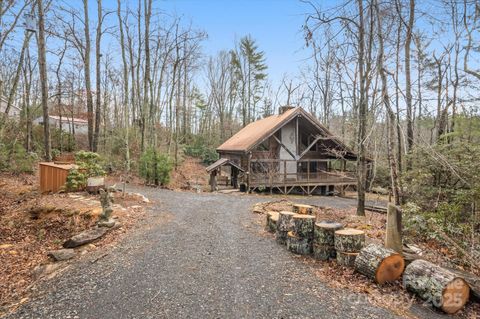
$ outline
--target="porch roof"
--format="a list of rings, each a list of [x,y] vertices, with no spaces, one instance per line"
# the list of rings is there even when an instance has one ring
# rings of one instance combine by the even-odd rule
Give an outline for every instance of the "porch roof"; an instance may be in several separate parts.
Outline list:
[[[207,167],[206,170],[208,172],[214,171],[213,170],[225,165],[229,165],[238,169],[243,172],[245,170],[238,166],[237,164],[226,158],[221,158],[215,162]]]

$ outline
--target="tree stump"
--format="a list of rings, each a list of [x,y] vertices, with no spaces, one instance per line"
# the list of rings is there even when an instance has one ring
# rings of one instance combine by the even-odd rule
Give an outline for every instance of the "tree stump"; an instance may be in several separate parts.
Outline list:
[[[470,289],[466,281],[462,278],[457,276],[448,270],[424,260],[415,260],[406,267],[403,277],[403,283],[405,288],[415,294],[423,300],[427,301],[435,307],[440,309],[449,314],[452,314],[463,308],[469,297]]]
[[[387,221],[386,230],[385,247],[392,249],[397,252],[402,253],[402,213],[399,207],[398,207],[393,204],[389,203],[387,209]]]
[[[292,212],[284,211],[280,211],[277,223],[276,235],[276,239],[278,243],[285,245],[287,241],[287,234],[289,230],[290,232],[291,226],[291,220],[292,218],[295,214]]]
[[[279,213],[274,211],[268,211],[266,215],[266,230],[270,232],[274,233],[276,232],[277,224]]]
[[[343,266],[350,267],[354,267],[356,258],[359,254],[360,253],[352,253],[346,252],[336,251],[336,259],[338,264]]]
[[[299,214],[305,214],[309,215],[313,214],[313,207],[309,205],[298,204],[294,204],[293,207],[293,212]]]
[[[335,249],[342,252],[347,253],[357,253],[364,247],[365,243],[365,233],[360,230],[349,228],[345,228],[347,229],[343,229],[335,231],[334,242]]]
[[[307,255],[311,254],[312,250],[312,239],[310,238],[303,238],[296,235],[293,231],[289,231],[287,234],[287,249],[293,253],[301,255]]]
[[[314,228],[315,220],[315,216],[300,214],[294,214],[296,215],[292,216],[291,223],[292,227],[291,229],[297,237],[306,238],[313,239]]]
[[[318,260],[322,260],[325,261],[327,260],[336,258],[336,251],[334,247],[334,246],[319,245],[315,243],[313,243],[313,257]]]
[[[380,284],[397,280],[403,273],[405,266],[405,262],[402,256],[393,250],[374,244],[370,244],[361,250],[355,261],[355,270]]]

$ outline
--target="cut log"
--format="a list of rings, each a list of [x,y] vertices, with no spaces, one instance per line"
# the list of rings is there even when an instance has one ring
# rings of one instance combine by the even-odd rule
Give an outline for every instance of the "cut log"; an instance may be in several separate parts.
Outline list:
[[[282,245],[286,245],[287,243],[287,237],[288,231],[281,231],[277,229],[275,234],[276,242]]]
[[[334,246],[334,239],[335,231],[342,229],[343,225],[339,223],[331,221],[322,221],[314,225],[314,243],[318,245],[327,246]]]
[[[470,288],[470,291],[471,299],[478,302],[480,301],[480,277],[476,276],[472,274],[461,270],[448,268],[446,269],[450,271],[453,273],[457,276],[463,278],[468,284]]]
[[[293,253],[301,255],[308,255],[312,253],[312,239],[310,238],[302,238],[296,235],[293,231],[289,231],[287,234],[287,249]]]
[[[295,214],[292,212],[285,211],[281,211],[279,214],[279,217],[277,225],[277,229],[281,231],[290,231],[291,229],[291,220],[292,218]]]
[[[386,230],[385,247],[392,249],[397,252],[402,253],[402,213],[399,207],[398,207],[393,204],[389,203],[387,210],[387,221]]]
[[[292,212],[284,211],[280,211],[277,223],[276,235],[276,239],[279,244],[286,245],[287,241],[287,234],[291,229],[291,220],[292,218],[295,214]]]
[[[336,250],[346,253],[357,253],[364,247],[365,243],[365,233],[360,230],[349,228],[345,228],[347,229],[343,229],[335,231],[335,235],[334,244]]]
[[[299,214],[305,214],[309,215],[313,214],[313,207],[309,205],[298,204],[294,204],[293,207],[293,212]]]
[[[335,259],[336,257],[336,251],[334,247],[335,246],[330,246],[320,245],[313,243],[313,257],[318,260],[322,260],[325,261],[331,259]]]
[[[279,213],[274,211],[268,211],[266,215],[266,230],[273,233],[276,232],[278,217],[279,219]]]
[[[355,270],[380,284],[397,280],[403,273],[405,266],[405,262],[402,256],[393,250],[374,244],[370,244],[361,250],[355,262]]]
[[[338,264],[347,267],[351,267],[353,268],[355,264],[355,260],[359,253],[354,253],[342,252],[337,250],[336,253],[336,259]]]
[[[403,282],[404,286],[407,290],[412,292],[422,299],[430,303],[435,307],[440,309],[449,314],[455,313],[464,307],[469,298],[470,289],[466,281],[462,278],[457,276],[450,271],[427,261],[423,260],[415,260],[406,267],[403,277]]]
[[[306,238],[313,239],[314,228],[315,220],[315,216],[300,214],[294,214],[296,215],[292,216],[291,223],[292,227],[291,229],[294,233],[297,236],[301,238]]]

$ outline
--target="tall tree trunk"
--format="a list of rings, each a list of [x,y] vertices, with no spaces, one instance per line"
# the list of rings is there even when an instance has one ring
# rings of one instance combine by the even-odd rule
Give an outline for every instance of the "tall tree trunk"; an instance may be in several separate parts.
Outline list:
[[[402,23],[400,20],[397,31],[396,56],[396,71],[395,75],[396,87],[395,94],[396,116],[396,120],[397,142],[397,147],[396,154],[397,156],[398,170],[401,175],[402,169],[403,152],[402,145],[402,132],[400,118],[400,108],[399,101],[400,103],[399,93],[400,89],[399,85],[400,63],[400,51]]]
[[[117,14],[119,26],[120,36],[120,42],[122,59],[123,67],[123,114],[125,126],[125,135],[124,139],[125,147],[125,168],[128,174],[130,170],[130,158],[129,135],[129,87],[128,66],[125,49],[125,40],[124,36],[123,23],[121,13],[121,0],[117,0]]]
[[[405,48],[405,76],[406,90],[407,124],[407,151],[409,154],[412,150],[414,143],[414,134],[413,111],[412,95],[411,70],[410,64],[411,58],[410,47],[411,43],[415,12],[415,0],[409,0],[409,18],[406,31]],[[407,170],[411,169],[412,163],[411,159],[412,158],[408,157],[407,164]]]
[[[367,111],[366,94],[366,79],[364,66],[365,40],[364,15],[363,0],[357,0],[359,16],[358,27],[358,61],[360,88],[359,86],[360,94],[358,113],[358,117],[357,142],[358,146],[357,165],[357,215],[361,216],[365,216],[365,199],[366,177],[366,148],[365,144],[366,140]]]
[[[11,108],[13,104],[15,97],[17,93],[18,84],[20,77],[27,47],[28,47],[31,36],[30,32],[26,31],[25,33],[23,45],[21,50],[19,59],[13,81],[12,87],[9,93],[7,100],[7,104],[5,109],[4,114],[1,119],[0,128],[3,127],[3,124],[6,119]]]
[[[44,139],[45,156],[45,160],[51,161],[51,146],[49,118],[48,103],[48,83],[46,61],[45,29],[44,12],[43,4],[43,0],[37,0],[38,28],[38,54],[41,88],[43,117]]]
[[[384,67],[384,44],[381,17],[379,7],[378,0],[375,0],[375,8],[377,19],[377,32],[379,45],[377,59],[377,69],[380,74],[382,85],[382,101],[387,112],[388,122],[388,157],[390,169],[391,181],[392,189],[394,197],[394,201],[396,205],[400,205],[401,201],[401,197],[397,166],[394,154],[395,134],[395,123],[396,117],[390,105],[390,98],[388,92],[388,87],[386,71]]]
[[[92,146],[92,150],[97,153],[99,135],[101,118],[101,56],[102,58],[101,49],[102,25],[103,16],[102,11],[102,0],[97,0],[97,17],[96,42],[96,94],[95,117],[94,134]]]
[[[93,104],[93,100],[91,88],[90,60],[90,56],[91,46],[89,25],[88,4],[88,0],[83,0],[84,10],[84,24],[85,44],[84,67],[85,84],[86,94],[87,113],[88,121],[88,136],[89,148],[92,152],[94,149],[94,125]]]

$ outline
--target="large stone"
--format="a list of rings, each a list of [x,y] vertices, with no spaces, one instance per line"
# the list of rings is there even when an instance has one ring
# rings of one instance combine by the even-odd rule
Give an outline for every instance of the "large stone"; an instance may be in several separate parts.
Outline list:
[[[56,261],[61,261],[68,260],[74,257],[75,257],[75,251],[72,249],[59,249],[61,250],[50,251],[48,254],[49,257]]]
[[[105,234],[108,230],[108,228],[104,227],[94,227],[96,228],[92,228],[74,236],[65,242],[63,245],[64,248],[74,248],[94,241],[100,238],[105,235]]]

